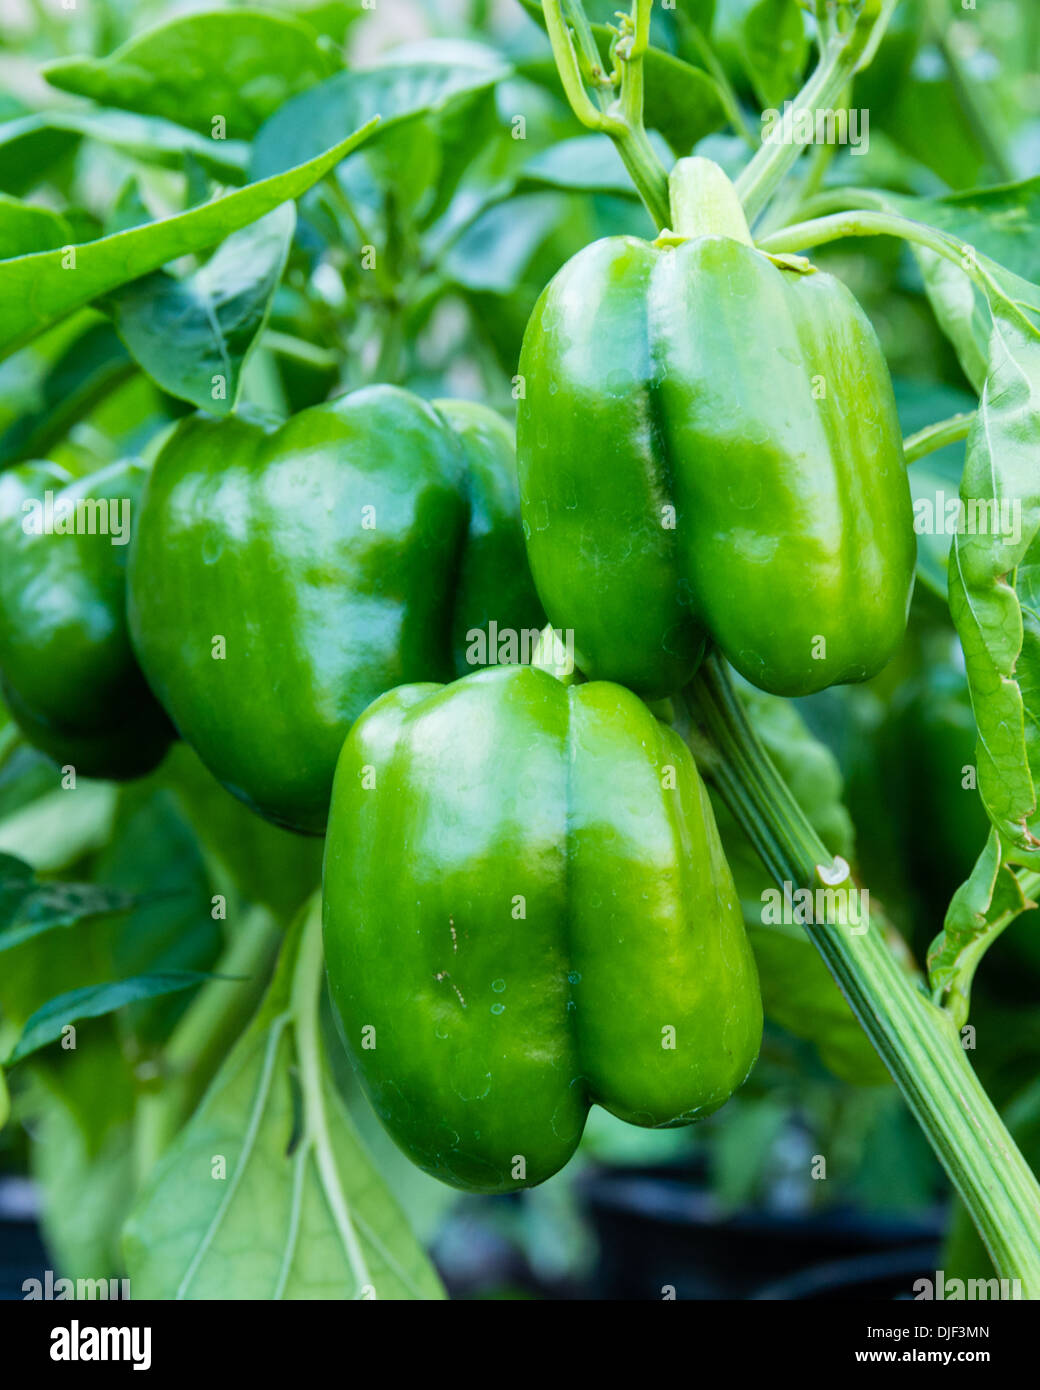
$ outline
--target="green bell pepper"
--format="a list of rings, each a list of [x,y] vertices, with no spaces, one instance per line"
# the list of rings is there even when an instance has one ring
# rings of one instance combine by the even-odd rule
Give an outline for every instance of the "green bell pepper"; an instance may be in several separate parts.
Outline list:
[[[471,1191],[504,1192],[543,1181],[569,1161],[593,1101],[637,1126],[662,1127],[687,1124],[718,1109],[747,1076],[761,1044],[762,1015],[755,966],[707,795],[686,745],[631,692],[606,682],[566,686],[543,669],[501,666],[449,685],[413,684],[384,695],[358,720],[345,743],[336,771],[323,875],[325,952],[330,986],[346,1042],[378,1115],[407,1155],[438,1178]]]
[[[628,236],[598,240],[568,262],[544,291],[530,320],[521,352],[518,452],[523,519],[534,581],[553,625],[574,630],[578,664],[589,677],[617,680],[651,699],[674,692],[693,676],[709,638],[748,680],[771,693],[794,696],[871,676],[892,656],[905,630],[916,555],[911,502],[889,372],[872,326],[842,283],[797,257],[772,257],[754,248],[732,185],[710,160],[681,161],[672,184],[675,231],[650,244]]]
[[[304,832],[323,834],[336,759],[349,726],[373,699],[395,685],[418,679],[445,680],[471,668],[468,634],[488,627],[491,620],[510,630],[538,628],[544,619],[524,560],[511,431],[484,406],[454,402],[428,404],[402,389],[377,385],[301,412],[279,426],[246,418],[193,416],[180,424],[155,462],[130,560],[129,617],[134,646],[150,684],[178,728],[214,775],[249,806],[276,822]]]
[[[143,775],[158,764],[174,735],[167,719],[152,697],[135,660],[127,632],[125,601],[129,531],[148,472],[139,462],[120,462],[79,480],[53,463],[31,462],[0,473],[0,683],[13,717],[27,740],[62,765],[72,765],[82,776],[120,779]]]

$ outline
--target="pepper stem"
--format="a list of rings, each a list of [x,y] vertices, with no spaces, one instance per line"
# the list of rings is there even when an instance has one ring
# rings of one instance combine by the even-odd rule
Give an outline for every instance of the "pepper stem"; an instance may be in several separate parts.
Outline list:
[[[734,186],[719,165],[707,158],[696,156],[678,160],[669,177],[669,196],[671,215],[671,230],[680,236],[691,238],[717,234],[752,246],[752,240],[747,220]]]
[[[874,915],[867,930],[856,933],[824,920],[805,927],[969,1210],[1000,1277],[1020,1280],[1023,1298],[1040,1299],[1040,1187],[972,1070],[951,1014],[937,1007],[899,965]],[[851,887],[848,866],[830,856],[754,734],[722,660],[711,655],[683,696],[695,735],[713,749],[704,769],[779,885]]]

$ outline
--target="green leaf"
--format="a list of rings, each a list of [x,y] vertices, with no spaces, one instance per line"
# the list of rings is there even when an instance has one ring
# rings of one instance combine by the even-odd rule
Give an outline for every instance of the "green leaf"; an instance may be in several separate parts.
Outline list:
[[[379,136],[405,120],[436,115],[505,78],[511,71],[499,55],[478,45],[460,45],[450,40],[423,44],[421,57],[386,55],[376,67],[339,73],[286,103],[256,134],[250,167],[252,178],[265,178],[308,159],[332,142],[342,130],[355,128],[380,115]]]
[[[134,366],[112,327],[106,322],[94,322],[76,337],[45,373],[40,384],[40,399],[35,408],[27,410],[0,433],[0,467],[25,460],[46,457],[53,446],[67,435],[70,429],[133,372]]]
[[[69,991],[50,1000],[35,1012],[26,1023],[20,1038],[3,1064],[9,1066],[60,1038],[64,1029],[73,1022],[105,1015],[136,1001],[151,999],[190,988],[210,978],[207,974],[191,971],[167,971]]]
[[[943,928],[931,945],[928,955],[929,978],[933,989],[941,992],[944,1004],[950,1011],[958,1028],[968,1019],[972,979],[979,962],[990,945],[1015,918],[1036,905],[1025,897],[1016,875],[1003,861],[999,837],[993,830],[967,882],[955,892],[946,914]]]
[[[244,180],[249,147],[244,141],[214,140],[169,121],[106,109],[43,112],[0,124],[0,190],[19,195],[40,184],[60,161],[73,153],[85,137],[139,159],[165,167],[181,168],[188,157],[198,160],[214,176],[236,184]]]
[[[189,211],[67,250],[46,252],[0,263],[0,356],[6,355],[75,309],[153,271],[181,255],[204,250],[245,225],[256,221],[279,205],[302,194],[371,135],[377,123],[373,121],[316,158],[283,173],[255,183]]]
[[[315,31],[339,45],[343,44],[350,28],[365,13],[359,0],[290,0],[281,7],[292,11],[299,18],[306,21]]]
[[[53,123],[44,115],[17,116],[0,124],[0,191],[19,197],[37,186],[64,160],[74,152],[80,140],[80,134]]]
[[[762,107],[777,108],[799,88],[808,56],[808,41],[799,0],[755,0],[747,8],[742,23],[739,50],[743,64]]]
[[[319,905],[316,900],[289,935],[265,1003],[222,1067],[201,1105],[159,1161],[144,1186],[125,1229],[124,1246],[135,1295],[147,1298],[295,1299],[438,1298],[440,1283],[403,1217],[360,1144],[332,1082],[322,1051],[317,1006],[323,979]]]
[[[91,874],[95,882],[121,891],[133,900],[133,906],[112,925],[109,979],[174,971],[216,971],[224,942],[223,922],[213,917],[213,889],[204,856],[188,821],[172,795],[144,780],[121,787],[119,808],[111,840],[96,860]],[[165,996],[132,1005],[120,1023],[121,1034],[131,1033],[138,1048],[148,1049],[166,1042],[177,1020],[190,1004],[184,994]],[[220,996],[223,1007],[229,1007],[226,977],[239,974],[230,967],[211,979],[206,987]],[[236,918],[234,926],[236,937],[241,924]]]
[[[168,393],[216,414],[228,414],[236,404],[244,365],[265,324],[286,263],[296,221],[294,204],[286,202],[263,218],[228,238],[205,265],[180,280],[160,270],[119,290],[104,303],[127,350],[144,371]]]
[[[223,120],[228,138],[247,139],[289,98],[325,79],[334,65],[309,26],[294,19],[253,10],[235,9],[177,17],[144,31],[105,58],[65,58],[43,65],[42,74],[53,86],[106,105],[171,120],[210,135],[216,121]]]
[[[5,195],[0,195],[0,260],[15,256],[50,249],[67,241],[70,231],[64,219],[48,209],[25,203]]]
[[[1034,283],[1040,283],[1040,241],[1035,233],[1040,217],[1040,175],[1017,183],[957,193],[938,199],[892,199],[893,203],[908,215],[954,235],[1015,274]]]
[[[1037,816],[1037,787],[1040,783],[1040,470],[1037,466],[1037,441],[1040,437],[1040,331],[1016,305],[996,298],[993,303],[987,377],[967,446],[967,459],[960,489],[966,528],[954,536],[949,572],[950,610],[964,650],[978,732],[977,761],[980,793],[991,820],[1000,833],[1012,862],[1040,865],[1040,821]]]

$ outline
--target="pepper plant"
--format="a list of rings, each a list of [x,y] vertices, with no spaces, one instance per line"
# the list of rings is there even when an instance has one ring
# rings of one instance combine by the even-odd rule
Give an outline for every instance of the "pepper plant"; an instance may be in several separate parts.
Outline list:
[[[54,1260],[74,1278],[128,1274],[136,1297],[440,1297],[428,1246],[453,1193],[536,1193],[611,1155],[593,1106],[632,1126],[648,1160],[712,1136],[723,1189],[742,1096],[901,1096],[959,1198],[950,1248],[1040,1298],[1040,1206],[1029,1106],[994,1089],[976,1030],[995,1032],[986,972],[1034,923],[1040,872],[1036,559],[1040,521],[1040,283],[1028,56],[1040,33],[1026,15],[998,87],[971,57],[999,39],[938,0],[633,0],[627,14],[579,0],[480,6],[457,28],[429,0],[426,37],[379,49],[381,17],[347,1],[177,12],[109,3],[25,22],[0,118],[0,1120],[3,1163],[33,1173]],[[916,702],[937,689],[954,736],[908,733]],[[924,746],[935,771],[920,785],[879,774]],[[1015,1056],[1032,1084],[1040,1047]]]

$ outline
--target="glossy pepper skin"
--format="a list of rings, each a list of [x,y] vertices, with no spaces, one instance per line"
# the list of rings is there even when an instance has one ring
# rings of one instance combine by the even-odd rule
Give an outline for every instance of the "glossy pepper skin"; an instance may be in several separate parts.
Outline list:
[[[119,779],[136,777],[152,770],[163,757],[174,732],[150,693],[130,647],[125,611],[128,544],[114,544],[110,526],[134,525],[147,470],[137,461],[125,461],[78,480],[53,463],[33,462],[0,473],[0,683],[11,713],[27,740],[62,765],[71,765],[83,776]]]
[[[574,630],[579,667],[589,676],[616,680],[651,698],[673,693],[692,676],[710,639],[751,683],[789,697],[872,676],[890,659],[905,630],[915,557],[911,502],[889,373],[874,330],[843,284],[798,258],[773,258],[753,248],[731,185],[710,161],[690,159],[676,169],[694,167],[695,234],[651,244],[626,236],[596,241],[568,262],[544,291],[528,324],[519,365],[526,392],[519,404],[518,457],[524,527],[534,580],[552,624]],[[685,218],[673,180],[673,218],[681,225]]]
[[[129,615],[134,645],[149,682],[178,729],[220,781],[261,815],[302,832],[323,834],[336,758],[352,721],[384,690],[413,679],[449,679],[466,667],[467,634],[493,619],[505,627],[538,628],[543,619],[524,558],[511,436],[503,420],[481,405],[447,402],[431,405],[400,389],[377,385],[302,412],[277,427],[242,418],[191,417],[179,425],[158,459],[148,488],[130,562]]]
[[[498,667],[446,686],[410,685],[384,695],[353,726],[337,766],[324,864],[324,939],[329,982],[346,1042],[378,1115],[413,1161],[443,1181],[472,1191],[505,1192],[544,1181],[573,1154],[593,1101],[633,1124],[656,1128],[692,1122],[718,1108],[746,1078],[760,1046],[762,1019],[756,971],[706,793],[686,745],[631,692],[607,682],[567,685],[532,667]]]

